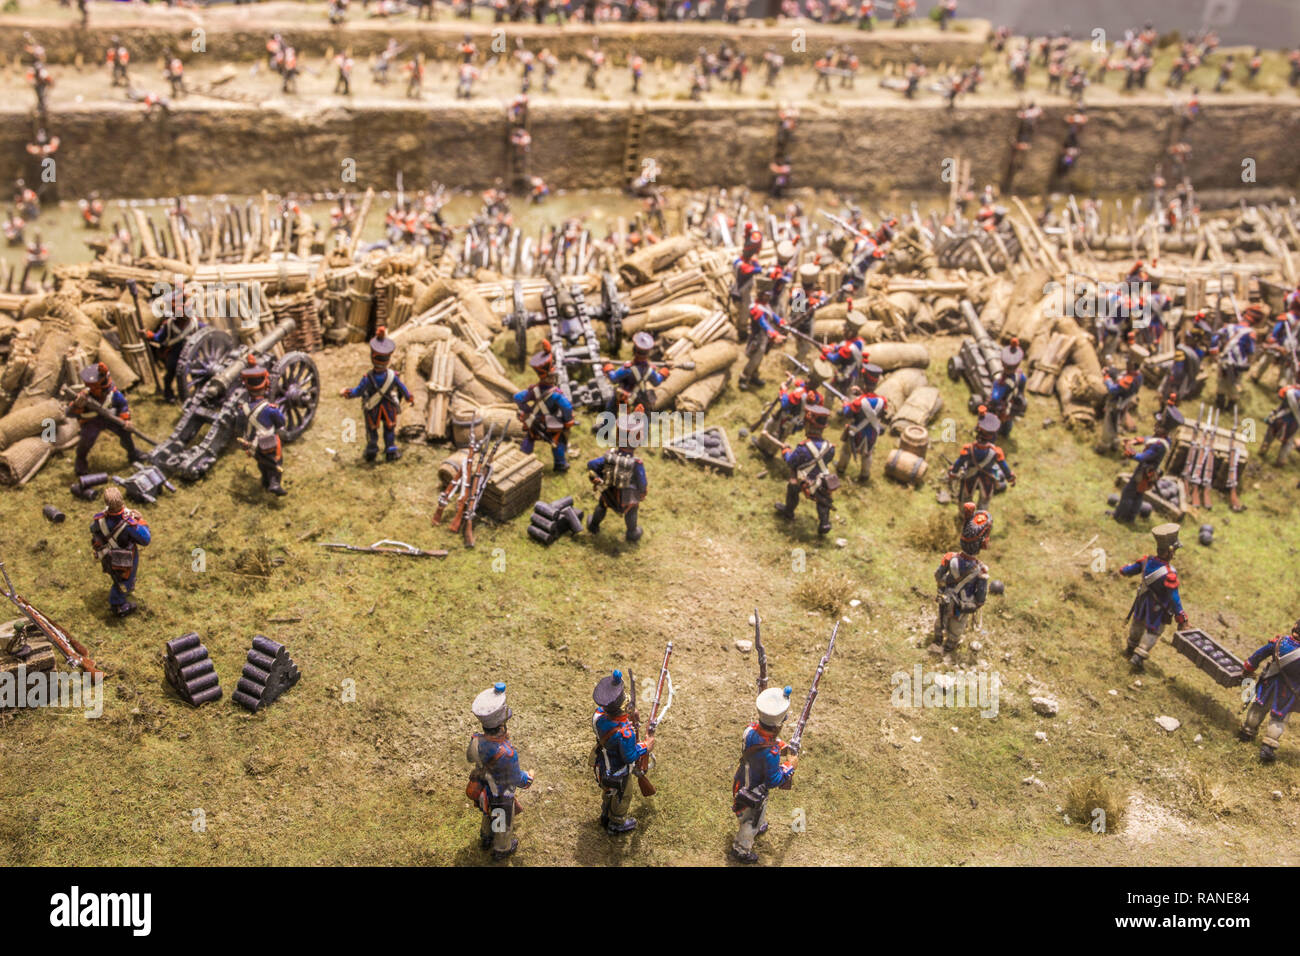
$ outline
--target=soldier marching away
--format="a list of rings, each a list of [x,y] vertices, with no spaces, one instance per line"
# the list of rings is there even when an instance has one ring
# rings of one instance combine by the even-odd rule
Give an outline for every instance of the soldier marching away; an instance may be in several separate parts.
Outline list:
[[[873,392],[884,372],[875,364],[868,363],[862,366],[862,387],[855,396],[841,406],[840,415],[846,419],[840,454],[835,466],[837,473],[842,474],[849,468],[852,457],[856,456],[860,461],[859,482],[868,482],[875,444],[884,429],[884,417],[887,411],[887,400]]]
[[[121,489],[109,486],[104,493],[105,509],[94,516],[90,525],[92,549],[103,570],[110,578],[109,604],[114,614],[121,619],[137,610],[137,605],[128,599],[135,586],[139,562],[139,548],[149,545],[151,540],[148,524],[137,512],[125,508]]]
[[[624,711],[628,689],[621,671],[616,669],[596,685],[592,695],[597,707],[592,719],[592,726],[597,739],[592,755],[593,771],[602,790],[602,805],[600,823],[610,834],[621,834],[635,829],[637,820],[627,815],[632,797],[630,785],[637,762],[653,750],[655,736],[648,734],[644,741],[637,741],[633,722],[640,718]]]
[[[1155,414],[1154,435],[1149,439],[1135,438],[1133,442],[1142,444],[1140,450],[1133,444],[1125,442],[1124,455],[1134,459],[1134,470],[1123,490],[1113,513],[1114,520],[1122,522],[1132,522],[1138,515],[1144,492],[1155,485],[1162,473],[1161,469],[1172,447],[1169,435],[1186,420],[1181,412],[1173,406],[1166,406]]]
[[[767,832],[766,803],[771,789],[792,789],[792,776],[798,764],[798,755],[791,755],[787,763],[780,760],[786,744],[777,737],[789,711],[792,688],[787,685],[784,689],[768,688],[760,693],[756,701],[758,720],[749,724],[743,736],[741,760],[733,780],[733,811],[739,820],[739,828],[732,847],[733,854],[740,862],[753,863],[759,861],[754,849],[756,839]]]
[[[625,537],[628,542],[635,542],[642,536],[643,530],[638,523],[639,505],[646,498],[647,484],[644,464],[632,451],[644,441],[645,416],[641,405],[633,413],[620,415],[616,427],[616,446],[606,454],[590,460],[587,464],[589,475],[598,494],[597,503],[587,523],[587,530],[596,535],[608,511],[612,510],[623,516],[626,530]]]
[[[525,436],[520,447],[525,453],[532,453],[536,441],[544,440],[552,446],[554,471],[559,474],[568,470],[567,454],[568,434],[574,423],[573,406],[556,381],[554,357],[549,342],[543,341],[541,350],[532,356],[529,363],[539,380],[534,385],[515,394],[513,400],[519,408],[519,417],[525,428]]]
[[[1119,573],[1124,576],[1140,575],[1138,590],[1126,621],[1131,619],[1130,633],[1124,653],[1135,670],[1142,670],[1149,655],[1167,624],[1175,619],[1180,627],[1186,627],[1188,620],[1181,603],[1176,572],[1170,561],[1175,550],[1182,546],[1178,540],[1179,524],[1167,522],[1152,529],[1157,545],[1156,556],[1147,555],[1121,568]]]
[[[516,851],[519,842],[512,834],[515,814],[521,809],[515,792],[530,787],[536,775],[520,770],[518,753],[509,736],[507,723],[513,713],[507,702],[505,682],[496,682],[494,686],[480,693],[473,702],[472,713],[482,724],[483,732],[473,734],[466,755],[471,767],[466,794],[482,814],[479,845],[483,849],[491,849],[493,860],[501,861]]]
[[[992,528],[989,512],[977,509],[973,503],[965,502],[962,511],[964,521],[960,537],[960,551],[945,553],[934,575],[938,590],[936,598],[939,607],[934,629],[934,641],[929,650],[934,653],[947,653],[955,650],[959,645],[970,618],[979,612],[986,601],[988,590],[988,567],[978,560],[979,553],[987,546]]]
[[[111,40],[106,55],[106,62],[111,66],[111,87],[123,86],[130,88],[130,81],[128,73],[128,67],[130,59],[130,53],[118,36],[114,35]]]
[[[102,362],[81,369],[80,378],[85,387],[67,407],[67,413],[76,416],[81,427],[74,462],[74,473],[81,477],[89,472],[87,457],[102,431],[107,430],[117,435],[130,463],[142,460],[145,456],[136,449],[131,432],[129,405],[125,395],[116,388],[106,365]],[[89,405],[93,401],[114,417],[116,421],[110,421]]]
[[[990,500],[1000,483],[1015,485],[1016,478],[1005,458],[1004,451],[993,442],[1002,424],[998,417],[980,405],[975,442],[964,445],[957,459],[952,463],[947,478],[959,480],[958,501],[964,503],[974,501],[980,510],[985,510]]]
[[[269,383],[269,370],[258,365],[255,357],[249,354],[246,368],[241,371],[241,379],[249,397],[242,407],[245,425],[242,443],[259,468],[263,489],[278,496],[288,494],[281,485],[282,469],[282,445],[279,431],[287,426],[287,421],[280,407],[269,400],[266,394]]]
[[[411,393],[395,372],[388,367],[397,344],[386,335],[386,328],[380,325],[370,342],[372,368],[353,389],[345,388],[340,391],[341,397],[362,398],[367,439],[364,455],[365,461],[373,462],[377,459],[379,431],[383,430],[386,461],[396,461],[402,456],[396,442],[396,426],[402,400],[414,404]]]
[[[1259,752],[1260,761],[1267,763],[1273,761],[1290,712],[1294,709],[1300,696],[1300,621],[1297,621],[1289,634],[1276,636],[1257,650],[1243,664],[1243,674],[1257,676],[1254,696],[1247,708],[1237,736],[1244,741],[1254,740],[1261,724],[1268,717]]]
[[[775,504],[776,514],[787,520],[792,520],[802,492],[815,503],[818,518],[818,535],[824,535],[831,530],[830,513],[833,506],[832,494],[839,486],[839,478],[830,470],[835,454],[834,445],[822,436],[829,419],[829,410],[821,405],[810,407],[805,414],[804,425],[806,436],[796,447],[783,449],[782,456],[790,471],[785,503]]]

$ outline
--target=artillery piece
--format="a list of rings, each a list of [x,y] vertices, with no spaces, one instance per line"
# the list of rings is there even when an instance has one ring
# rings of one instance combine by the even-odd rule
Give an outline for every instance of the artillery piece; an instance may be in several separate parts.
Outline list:
[[[225,330],[205,326],[188,341],[178,363],[178,370],[185,376],[188,395],[173,434],[150,453],[148,460],[169,475],[176,475],[187,481],[199,480],[215,463],[221,453],[243,428],[249,395],[242,385],[241,373],[250,354],[270,370],[269,398],[280,407],[288,421],[280,436],[284,442],[292,442],[302,435],[313,422],[320,396],[320,376],[314,361],[304,352],[289,352],[276,360],[271,351],[295,326],[294,319],[286,318],[251,345],[239,345]]]
[[[961,300],[961,310],[972,336],[963,340],[957,353],[948,360],[947,373],[951,381],[965,380],[972,393],[968,401],[968,409],[973,412],[980,406],[989,404],[993,386],[1002,372],[1001,350],[982,324],[970,300]]]

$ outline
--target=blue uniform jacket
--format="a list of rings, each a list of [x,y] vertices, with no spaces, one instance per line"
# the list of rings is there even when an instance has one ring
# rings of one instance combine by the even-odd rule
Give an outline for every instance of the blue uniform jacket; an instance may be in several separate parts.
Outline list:
[[[609,777],[620,777],[626,775],[637,760],[648,752],[646,747],[637,741],[635,730],[627,713],[607,715],[603,708],[598,708],[592,717],[592,725],[598,741],[598,762],[603,765],[603,775]]]
[[[742,789],[762,794],[773,788],[790,788],[795,767],[788,764],[782,764],[780,754],[785,744],[771,731],[754,722],[749,725],[743,736],[743,750],[741,760],[733,781],[733,793]]]
[[[361,397],[366,403],[364,414],[367,427],[373,429],[378,427],[381,421],[390,427],[395,426],[400,400],[411,400],[411,394],[398,375],[390,370],[372,370],[362,377],[358,385],[348,391],[347,395],[352,398]],[[377,403],[370,405],[370,399],[382,391],[391,371],[392,383]]]
[[[1276,717],[1284,717],[1295,708],[1297,701],[1297,690],[1291,686],[1281,673],[1258,680],[1255,691],[1255,702],[1268,707]],[[1279,658],[1300,648],[1300,642],[1292,635],[1277,635],[1257,650],[1246,661],[1252,671],[1259,669],[1265,662],[1273,657],[1275,648]]]
[[[1125,576],[1141,575],[1145,587],[1140,587],[1130,612],[1131,616],[1142,622],[1148,630],[1157,630],[1178,617],[1180,625],[1186,619],[1181,603],[1176,572],[1172,565],[1154,556],[1145,556],[1121,568],[1120,573]]]
[[[123,576],[124,580],[130,580],[135,577],[139,561],[139,547],[148,545],[152,539],[148,526],[143,520],[133,517],[127,517],[125,510],[122,514],[112,515],[106,512],[101,512],[95,515],[90,526],[92,539],[109,538],[115,534],[119,526],[125,522],[126,526],[116,537],[117,547],[131,550],[135,553],[129,574]]]
[[[536,435],[546,430],[545,417],[547,413],[563,425],[573,423],[573,409],[570,401],[557,385],[543,386],[536,384],[514,394],[513,400],[523,413],[530,417],[525,423],[531,434]]]
[[[475,766],[471,776],[481,780],[493,800],[511,798],[516,789],[527,789],[534,780],[520,768],[517,750],[505,735],[491,735],[484,733],[475,733],[472,737],[467,753],[467,759]]]

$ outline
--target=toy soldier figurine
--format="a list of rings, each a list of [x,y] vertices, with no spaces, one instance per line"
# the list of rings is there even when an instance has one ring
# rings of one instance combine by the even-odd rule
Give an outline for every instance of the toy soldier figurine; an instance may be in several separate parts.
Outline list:
[[[825,291],[817,287],[821,269],[816,263],[806,262],[798,268],[799,288],[792,291],[790,307],[791,318],[790,327],[803,334],[797,337],[795,358],[802,363],[806,363],[806,356],[813,347],[809,340],[812,336],[813,324],[817,310],[829,302],[829,298]]]
[[[801,429],[809,408],[825,405],[822,390],[824,383],[832,377],[833,369],[823,360],[814,360],[806,377],[801,379],[789,376],[779,391],[777,410],[770,422],[773,427],[767,430],[781,445],[790,434]]]
[[[618,368],[611,363],[603,366],[608,378],[615,388],[610,405],[606,410],[611,413],[617,413],[619,404],[629,409],[637,407],[650,407],[654,404],[651,389],[661,384],[670,373],[669,369],[654,366],[650,360],[650,353],[654,347],[654,339],[648,332],[637,332],[633,338],[633,359]]]
[[[627,542],[635,542],[642,536],[643,530],[638,523],[639,504],[646,498],[647,482],[643,463],[632,450],[644,441],[644,412],[640,405],[633,413],[620,415],[617,422],[616,446],[605,455],[590,460],[587,465],[589,475],[598,494],[598,501],[587,523],[588,531],[595,534],[608,511],[613,510],[624,517]]]
[[[819,521],[818,535],[825,535],[831,529],[830,512],[833,506],[832,496],[839,484],[839,479],[830,468],[835,456],[834,446],[822,436],[831,414],[824,406],[813,406],[807,410],[804,421],[806,436],[796,447],[783,449],[782,456],[790,471],[785,502],[775,505],[776,514],[788,520],[793,519],[801,491],[814,501]]]
[[[749,310],[750,320],[749,334],[746,343],[747,360],[739,380],[737,387],[743,390],[753,386],[760,386],[764,384],[758,373],[761,362],[771,345],[779,344],[786,339],[782,330],[785,326],[785,320],[775,313],[770,304],[771,294],[767,289],[758,293],[757,300]]]
[[[757,862],[758,857],[753,848],[757,838],[767,832],[766,803],[771,789],[792,789],[792,776],[798,764],[798,755],[791,755],[788,762],[782,763],[781,756],[786,744],[777,737],[789,711],[792,688],[788,686],[782,689],[768,687],[759,694],[756,703],[758,720],[749,724],[743,736],[741,760],[733,780],[733,811],[739,820],[739,829],[731,851],[738,861],[749,863]]]
[[[1201,387],[1197,380],[1201,365],[1209,347],[1210,330],[1205,320],[1205,314],[1203,310],[1195,316],[1183,342],[1176,347],[1174,357],[1158,387],[1160,395],[1174,395],[1176,404],[1199,393]]]
[[[835,368],[835,377],[832,384],[842,392],[858,384],[863,368],[867,364],[869,357],[865,341],[859,337],[851,337],[835,345],[829,345],[823,348],[821,356]]]
[[[1134,670],[1141,670],[1166,625],[1175,619],[1180,627],[1186,627],[1188,619],[1181,605],[1176,572],[1170,562],[1175,550],[1182,546],[1178,540],[1179,525],[1173,522],[1156,526],[1152,531],[1157,544],[1157,555],[1145,556],[1121,568],[1119,573],[1124,576],[1140,575],[1139,587],[1127,619],[1132,621],[1124,656],[1128,657]]]
[[[840,454],[835,466],[838,473],[842,474],[848,469],[852,457],[857,456],[860,463],[859,482],[870,481],[870,471],[875,443],[884,429],[884,418],[887,408],[887,399],[874,393],[883,373],[881,367],[867,362],[862,368],[862,390],[849,401],[841,406],[840,415],[846,419]]]
[[[1002,424],[998,417],[980,405],[975,442],[964,445],[958,457],[952,464],[947,476],[949,480],[959,479],[958,501],[963,503],[973,501],[977,503],[980,510],[985,510],[992,496],[1000,483],[1015,485],[1016,477],[1012,472],[1001,448],[993,442]]]
[[[636,762],[653,750],[654,736],[649,734],[644,741],[637,741],[632,717],[624,711],[627,693],[621,670],[614,670],[610,676],[601,679],[594,689],[593,698],[597,706],[591,722],[597,741],[592,754],[593,770],[603,793],[600,822],[611,835],[629,832],[636,827],[636,820],[628,815],[631,799],[630,784]]]
[[[1249,368],[1255,347],[1255,334],[1249,323],[1242,318],[1236,322],[1225,323],[1212,338],[1210,353],[1217,355],[1218,371],[1215,407],[1225,411],[1238,401],[1237,395],[1240,377]]]
[[[1270,366],[1277,364],[1279,384],[1300,379],[1300,304],[1293,302],[1273,325],[1262,347],[1262,358],[1250,371],[1252,381],[1259,382]]]
[[[151,537],[148,525],[138,513],[124,507],[123,493],[116,487],[108,487],[104,493],[105,510],[95,515],[90,526],[93,553],[112,582],[109,595],[110,607],[118,618],[126,617],[138,608],[129,598],[135,586],[139,560],[139,548],[149,545]]]
[[[240,372],[243,385],[248,394],[248,400],[242,407],[245,422],[244,435],[241,443],[253,457],[259,469],[263,488],[280,497],[288,493],[281,487],[282,465],[282,449],[279,431],[287,426],[287,421],[281,409],[267,398],[270,371],[258,365],[254,356],[249,354],[246,367]]]
[[[554,472],[561,473],[567,471],[569,466],[566,458],[568,433],[574,423],[573,406],[556,381],[554,358],[549,342],[543,341],[541,350],[531,357],[529,364],[539,379],[536,384],[514,395],[513,399],[519,409],[519,416],[524,425],[526,434],[520,446],[525,453],[532,453],[536,439],[545,440],[552,446]]]
[[[1275,439],[1281,439],[1277,459],[1278,466],[1283,465],[1293,446],[1293,441],[1297,432],[1300,428],[1300,383],[1282,386],[1278,393],[1282,401],[1267,417],[1267,427],[1260,449],[1260,456],[1262,460]]]
[[[513,713],[506,700],[506,683],[498,682],[477,696],[472,705],[472,713],[481,723],[484,731],[472,735],[466,755],[471,767],[466,793],[483,815],[480,833],[480,847],[486,849],[491,848],[493,860],[500,861],[511,855],[518,847],[518,840],[512,837],[514,815],[521,809],[516,797],[516,791],[531,786],[535,775],[520,770],[518,752],[509,739],[507,723]]]
[[[934,628],[934,642],[929,650],[936,653],[947,653],[955,650],[960,643],[969,620],[986,602],[988,590],[988,567],[978,560],[978,555],[987,545],[992,527],[991,516],[985,511],[976,509],[974,504],[967,502],[962,505],[964,521],[960,537],[960,552],[945,553],[935,573],[938,590],[936,599],[939,609]]]
[[[1253,675],[1263,665],[1263,669],[1259,670],[1254,697],[1248,706],[1238,733],[1239,738],[1246,741],[1254,740],[1266,713],[1269,719],[1264,734],[1259,755],[1261,761],[1267,763],[1275,760],[1280,737],[1283,733],[1288,715],[1295,708],[1300,690],[1300,621],[1296,622],[1289,634],[1276,636],[1253,653],[1243,665],[1243,673]]]
[[[1025,394],[1027,378],[1019,368],[1025,357],[1017,339],[1013,338],[1010,343],[1001,353],[1002,372],[991,388],[989,410],[1001,420],[999,435],[1006,437],[1010,435],[1016,418],[1021,417],[1027,409]]]
[[[1126,371],[1121,375],[1114,369],[1106,369],[1102,378],[1107,391],[1103,412],[1102,433],[1096,449],[1100,454],[1114,450],[1118,444],[1119,431],[1124,427],[1129,416],[1129,410],[1138,400],[1143,380],[1141,366],[1148,353],[1142,346],[1131,345],[1126,358]]]
[[[374,462],[377,456],[379,432],[382,426],[386,460],[395,462],[402,456],[396,442],[396,426],[402,400],[414,405],[413,396],[395,372],[389,368],[389,362],[397,344],[386,335],[386,328],[380,325],[370,343],[372,370],[366,374],[354,388],[340,390],[341,397],[362,397],[367,440],[364,456],[366,462]]]
[[[145,336],[150,343],[160,351],[164,367],[163,392],[163,401],[169,404],[177,401],[177,396],[173,389],[177,377],[179,357],[188,340],[201,327],[201,323],[194,316],[194,309],[182,307],[179,311],[171,308],[156,330],[145,332]]]
[[[1134,471],[1121,493],[1119,501],[1113,513],[1114,519],[1121,522],[1132,522],[1139,512],[1144,492],[1153,486],[1162,474],[1161,468],[1171,448],[1171,441],[1169,437],[1176,428],[1184,423],[1184,417],[1178,409],[1172,406],[1167,406],[1156,413],[1154,435],[1148,439],[1137,438],[1134,443],[1141,442],[1140,450],[1133,444],[1125,443],[1124,456],[1134,458]]]
[[[102,431],[107,430],[117,435],[130,463],[146,457],[136,449],[131,433],[130,413],[126,396],[116,388],[106,365],[102,362],[81,369],[80,378],[85,387],[67,407],[67,413],[76,415],[80,425],[80,433],[74,461],[74,473],[81,477],[89,472],[87,457]],[[100,406],[115,418],[111,421],[91,406],[91,402]]]
[[[130,82],[128,74],[128,66],[130,59],[130,53],[118,36],[114,35],[111,40],[106,59],[111,68],[111,83],[113,87],[124,86],[130,89]]]

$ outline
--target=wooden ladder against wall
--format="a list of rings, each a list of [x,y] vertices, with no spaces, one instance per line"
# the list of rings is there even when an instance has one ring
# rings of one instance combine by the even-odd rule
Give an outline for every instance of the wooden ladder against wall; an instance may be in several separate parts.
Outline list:
[[[629,185],[640,175],[641,162],[641,138],[645,116],[645,109],[643,105],[637,104],[630,107],[624,147],[624,157],[623,161],[625,182]]]

